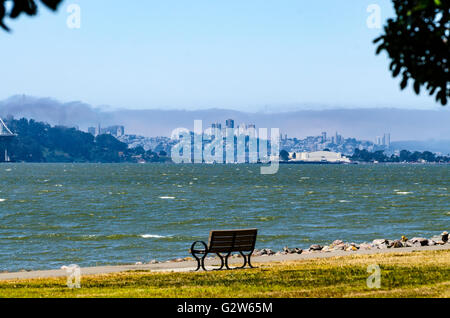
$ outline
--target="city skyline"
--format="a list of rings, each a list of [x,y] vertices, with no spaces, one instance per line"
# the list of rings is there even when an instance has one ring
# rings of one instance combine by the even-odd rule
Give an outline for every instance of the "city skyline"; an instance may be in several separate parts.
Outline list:
[[[79,127],[84,131],[99,124],[103,127],[118,125],[125,126],[128,134],[135,134],[145,136],[170,136],[172,130],[178,127],[192,128],[193,121],[199,119],[209,124],[220,120],[221,127],[226,127],[226,118],[233,118],[235,127],[239,127],[242,123],[253,124],[260,127],[279,128],[283,134],[300,138],[320,134],[325,131],[332,135],[337,131],[346,136],[355,136],[361,139],[375,141],[377,136],[383,137],[384,133],[388,132],[392,134],[392,141],[421,140],[448,140],[450,135],[450,128],[447,124],[450,120],[450,108],[442,107],[437,110],[406,110],[391,108],[369,109],[361,109],[309,110],[290,112],[244,112],[220,109],[212,109],[197,111],[169,110],[117,110],[105,111],[81,102],[73,102],[63,103],[51,98],[36,98],[21,95],[12,97],[6,100],[0,101],[0,117],[5,118],[12,116],[19,118],[23,117],[48,123],[52,125],[62,125],[70,127]]]

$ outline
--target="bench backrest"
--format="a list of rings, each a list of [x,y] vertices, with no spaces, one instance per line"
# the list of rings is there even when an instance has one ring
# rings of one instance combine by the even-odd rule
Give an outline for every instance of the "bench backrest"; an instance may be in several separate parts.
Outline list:
[[[239,251],[246,252],[253,251],[255,246],[257,233],[257,229],[242,229],[238,230],[226,230],[212,231],[210,232],[208,248],[210,252],[215,253],[220,252],[218,253],[239,252]]]

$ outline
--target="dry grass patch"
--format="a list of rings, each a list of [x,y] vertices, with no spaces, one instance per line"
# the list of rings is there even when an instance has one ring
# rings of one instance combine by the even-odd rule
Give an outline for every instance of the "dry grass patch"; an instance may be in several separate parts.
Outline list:
[[[66,278],[21,280],[0,282],[0,297],[184,297],[232,297],[236,298],[257,297],[450,297],[450,250],[404,253],[365,255],[354,255],[323,259],[308,260],[275,264],[260,264],[257,269],[212,272],[176,273],[129,272],[81,277],[82,288],[73,290],[66,288]],[[368,276],[367,265],[376,264],[381,267],[381,289],[368,289],[366,282]]]

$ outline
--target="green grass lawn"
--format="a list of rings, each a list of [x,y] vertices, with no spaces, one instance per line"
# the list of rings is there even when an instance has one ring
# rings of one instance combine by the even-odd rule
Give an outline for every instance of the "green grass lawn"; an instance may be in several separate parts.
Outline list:
[[[450,297],[450,249],[441,251],[426,251],[407,253],[368,255],[358,255],[274,264],[260,264],[258,269],[188,273],[153,273],[145,271],[89,276],[82,276],[81,289],[72,289],[66,288],[66,278],[41,279],[6,281],[0,282],[0,297],[178,297],[182,298],[197,297],[358,297]],[[375,263],[381,267],[381,288],[369,289],[366,283],[368,277],[367,266]]]

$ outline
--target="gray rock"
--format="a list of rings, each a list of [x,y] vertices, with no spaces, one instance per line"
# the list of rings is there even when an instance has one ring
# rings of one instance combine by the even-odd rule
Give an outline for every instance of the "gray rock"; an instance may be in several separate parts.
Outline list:
[[[391,248],[392,247],[393,248],[402,248],[403,246],[403,242],[402,244],[401,240],[397,240],[393,241]]]
[[[447,231],[443,231],[445,232],[441,233],[441,240],[444,242],[448,242],[449,240],[449,233]]]
[[[275,255],[275,252],[273,250],[269,249],[267,251],[267,255]]]
[[[332,250],[345,250],[346,247],[344,243],[338,245],[332,246]]]
[[[318,251],[322,250],[322,246],[321,246],[317,244],[314,244],[310,246],[309,250],[312,251]]]
[[[294,248],[294,252],[297,254],[302,254],[303,253],[303,249],[299,248]]]
[[[410,240],[413,243],[420,243],[421,246],[426,246],[428,243],[428,239],[419,237],[415,237]]]
[[[375,245],[387,245],[388,241],[389,240],[383,239],[377,239],[373,240],[372,244]]]
[[[263,249],[259,252],[262,253],[259,255],[273,255],[276,253],[272,250],[267,248]]]
[[[150,261],[150,264],[156,264],[160,262],[155,259],[154,259]]]
[[[422,246],[420,242],[413,242],[410,240],[409,240],[405,242],[405,246],[408,247],[420,247]]]
[[[252,254],[254,256],[258,256],[262,255],[260,250],[259,249],[255,249]]]
[[[284,246],[283,251],[288,254],[293,254],[298,253],[296,252],[300,249],[296,248],[291,248],[293,249],[286,247],[285,248]]]
[[[335,246],[340,245],[344,243],[342,240],[335,240],[331,245]]]
[[[372,245],[367,243],[361,243],[359,246],[360,249],[363,250],[370,250],[372,247]]]
[[[438,245],[442,245],[446,243],[443,241],[442,240],[442,236],[438,235],[440,236],[434,236],[429,239],[433,241]]]
[[[427,243],[429,243],[426,245],[431,246],[437,245],[436,244],[436,242],[435,241],[430,239],[430,241],[429,239]]]

